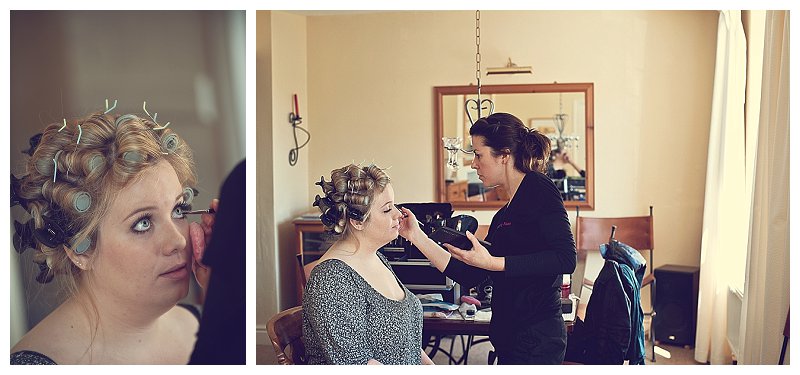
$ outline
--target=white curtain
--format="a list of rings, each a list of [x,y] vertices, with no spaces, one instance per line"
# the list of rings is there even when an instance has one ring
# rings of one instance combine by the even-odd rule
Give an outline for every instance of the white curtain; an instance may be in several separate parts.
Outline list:
[[[700,265],[701,271],[697,321],[695,361],[715,364],[730,363],[730,348],[726,341],[727,305],[726,299],[731,278],[731,260],[738,254],[744,254],[746,244],[747,216],[748,202],[744,201],[745,194],[744,111],[746,72],[746,46],[740,11],[721,11],[719,17],[716,60],[709,141]]]
[[[787,11],[767,11],[764,34],[763,73],[761,77],[760,104],[752,199],[745,287],[739,332],[740,352],[738,360],[743,364],[777,364],[783,339],[782,333],[789,306],[790,271],[789,260],[789,17]],[[751,71],[748,75],[761,72]]]

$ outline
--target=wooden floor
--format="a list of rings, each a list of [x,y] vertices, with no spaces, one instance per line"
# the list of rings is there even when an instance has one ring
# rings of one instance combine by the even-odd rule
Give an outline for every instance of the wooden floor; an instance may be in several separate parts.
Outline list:
[[[648,359],[645,365],[702,365],[694,360],[694,349],[667,345],[657,345],[656,350],[656,362],[650,362],[651,348],[649,341],[646,344],[646,351]],[[468,357],[467,364],[472,365],[487,365],[488,353],[492,348],[491,343],[487,342],[483,342],[472,346]],[[276,364],[274,351],[271,346],[257,345],[257,364],[264,365],[272,365]],[[449,351],[451,342],[455,339],[452,353],[454,358],[459,359],[463,352],[461,349],[461,338],[457,336],[442,338],[440,346]],[[433,361],[438,365],[448,365],[449,358],[441,353],[433,356]],[[647,318],[645,322],[647,333]]]

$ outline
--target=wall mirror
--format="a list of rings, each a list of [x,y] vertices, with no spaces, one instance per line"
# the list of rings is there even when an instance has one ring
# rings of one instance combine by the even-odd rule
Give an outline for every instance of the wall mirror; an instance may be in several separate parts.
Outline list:
[[[490,98],[494,103],[494,112],[506,112],[515,115],[528,127],[536,128],[550,137],[552,148],[557,151],[552,154],[548,174],[561,192],[566,209],[579,208],[593,211],[594,203],[594,167],[593,138],[594,132],[593,109],[593,83],[553,83],[546,84],[481,85],[481,99]],[[464,106],[465,100],[477,98],[477,88],[472,85],[462,86],[442,86],[434,88],[435,142],[437,193],[439,202],[450,202],[455,210],[494,210],[507,203],[509,195],[500,188],[484,186],[470,166],[474,155],[468,151],[472,148],[469,133],[470,121]],[[445,149],[445,143],[450,143],[449,150]],[[489,113],[485,109],[481,114],[485,116]],[[472,110],[473,120],[478,118]]]

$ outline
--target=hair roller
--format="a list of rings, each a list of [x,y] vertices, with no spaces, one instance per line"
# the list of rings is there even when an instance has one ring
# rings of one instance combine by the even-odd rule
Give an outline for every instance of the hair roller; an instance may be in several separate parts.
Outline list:
[[[52,175],[54,170],[54,164],[52,158],[42,157],[37,159],[34,165],[35,168],[41,175],[48,176]]]
[[[171,133],[161,138],[161,141],[162,147],[169,152],[174,152],[178,148],[179,142],[177,135],[173,133]]]
[[[91,205],[91,197],[86,191],[82,191],[74,195],[73,200],[73,208],[76,212],[80,213],[84,213],[90,209]]]
[[[135,121],[140,120],[136,115],[130,114],[120,115],[114,122],[115,127],[119,127],[121,123],[122,124],[129,121]]]
[[[105,157],[100,154],[96,154],[91,157],[88,160],[85,171],[85,174],[88,175],[97,169],[103,167],[106,163]]]

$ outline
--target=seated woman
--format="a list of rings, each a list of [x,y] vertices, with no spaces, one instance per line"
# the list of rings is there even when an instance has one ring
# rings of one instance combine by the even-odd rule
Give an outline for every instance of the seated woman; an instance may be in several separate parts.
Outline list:
[[[398,229],[403,216],[394,204],[394,192],[387,174],[376,166],[360,167],[352,164],[332,171],[330,183],[321,179],[317,184],[323,188],[324,197],[317,196],[314,204],[322,211],[321,219],[327,230],[339,237],[311,271],[303,299],[303,336],[308,364],[433,364],[420,346],[422,339],[422,307],[416,296],[404,287],[378,249],[398,236]]]
[[[50,124],[43,132],[32,138],[25,175],[18,179],[12,176],[12,205],[20,204],[33,218],[25,224],[16,223],[14,245],[19,253],[33,248],[40,271],[37,281],[47,283],[60,273],[68,292],[66,300],[23,337],[11,350],[11,364],[187,364],[194,345],[198,324],[197,313],[176,304],[189,293],[189,276],[193,271],[200,285],[205,287],[210,270],[198,263],[213,225],[213,215],[204,214],[202,224],[188,223],[187,214],[196,192],[192,187],[196,180],[191,151],[186,143],[169,129],[148,118],[99,112],[77,121]]]

